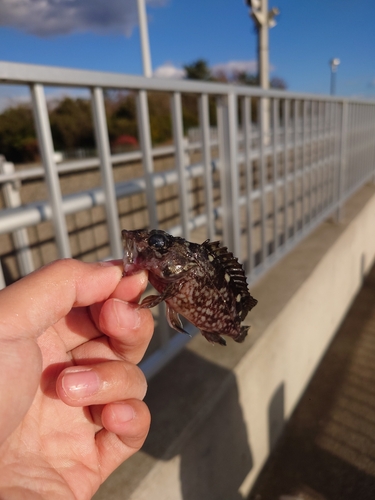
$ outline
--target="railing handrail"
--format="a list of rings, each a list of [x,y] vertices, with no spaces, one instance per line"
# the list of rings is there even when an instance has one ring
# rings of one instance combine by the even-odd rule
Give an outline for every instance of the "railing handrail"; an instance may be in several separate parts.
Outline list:
[[[325,95],[318,95],[309,93],[291,92],[287,90],[271,89],[267,90],[254,86],[238,85],[230,83],[211,82],[183,79],[146,78],[146,77],[127,74],[74,69],[69,68],[0,61],[0,83],[22,84],[27,85],[37,83],[48,86],[82,87],[91,89],[97,87],[109,89],[125,88],[137,90],[142,89],[149,91],[206,93],[216,95],[232,93],[239,96],[248,96],[306,100],[326,102],[354,102],[375,106],[375,100]]]

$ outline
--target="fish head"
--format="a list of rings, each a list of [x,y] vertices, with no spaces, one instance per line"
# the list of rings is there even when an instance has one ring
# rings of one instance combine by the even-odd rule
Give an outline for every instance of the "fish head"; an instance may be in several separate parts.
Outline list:
[[[129,275],[133,274],[141,270],[146,269],[157,277],[170,280],[177,277],[189,269],[195,262],[190,248],[186,246],[186,241],[181,238],[175,237],[161,230],[132,230],[134,231],[122,230],[122,236],[124,251],[124,274]]]

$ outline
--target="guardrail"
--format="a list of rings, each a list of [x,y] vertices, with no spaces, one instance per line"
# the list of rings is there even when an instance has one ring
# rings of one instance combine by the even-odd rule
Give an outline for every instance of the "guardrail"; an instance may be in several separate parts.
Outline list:
[[[42,163],[40,167],[13,170],[10,164],[4,161],[0,173],[0,183],[8,208],[0,211],[0,234],[12,234],[21,275],[30,272],[35,266],[27,242],[27,229],[52,220],[56,253],[60,257],[71,257],[71,234],[67,226],[67,215],[104,206],[110,251],[105,257],[122,258],[120,233],[123,211],[119,210],[121,201],[137,194],[146,198],[147,226],[155,228],[161,225],[159,192],[167,186],[173,187],[179,207],[174,207],[176,224],[162,224],[164,229],[188,239],[220,239],[241,259],[251,284],[327,217],[332,216],[339,218],[342,205],[351,194],[369,180],[375,180],[375,102],[271,90],[267,91],[252,87],[182,80],[147,79],[142,77],[0,62],[0,84],[29,85]],[[84,87],[90,90],[92,110],[98,157],[56,164],[44,86]],[[111,155],[105,112],[104,93],[105,89],[120,89],[135,93],[141,150],[119,155]],[[173,145],[153,148],[151,141],[147,93],[155,91],[170,94]],[[158,328],[150,354],[142,366],[148,376],[152,375],[186,343],[187,337],[170,332],[160,312],[157,316]],[[101,181],[98,187],[62,194],[61,177],[68,173],[85,171],[99,168]],[[181,96],[185,93],[195,95],[198,103],[199,131],[194,132],[194,143],[188,144],[184,136]],[[17,193],[17,183],[43,178],[48,192],[48,200],[24,203]],[[114,168],[139,161],[140,175],[114,182]],[[209,119],[209,99],[216,99],[217,140]],[[174,166],[155,171],[155,162],[161,157],[173,158]],[[194,192],[200,200],[198,209],[192,202]]]

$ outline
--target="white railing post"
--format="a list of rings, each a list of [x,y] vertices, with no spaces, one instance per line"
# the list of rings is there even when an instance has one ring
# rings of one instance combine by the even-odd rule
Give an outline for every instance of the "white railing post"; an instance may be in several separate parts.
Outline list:
[[[234,254],[241,258],[240,231],[239,188],[238,148],[237,97],[234,93],[230,93],[218,99],[217,111],[219,140],[220,170],[220,179],[223,213],[222,217],[224,242]]]
[[[347,154],[346,150],[347,146],[347,139],[348,117],[348,102],[343,99],[342,106],[341,119],[340,148],[338,178],[337,208],[336,215],[336,219],[339,223],[341,221],[343,216],[342,211],[343,201],[345,186],[346,176],[347,158]]]
[[[202,94],[199,98],[199,118],[201,142],[202,159],[204,171],[205,207],[206,205],[207,225],[207,237],[212,240],[215,236],[215,222],[213,198],[212,164],[211,159],[211,138],[209,118],[209,99],[207,94]]]
[[[46,183],[48,188],[49,200],[51,205],[54,228],[56,240],[59,256],[62,258],[71,257],[71,252],[65,217],[62,208],[62,198],[58,174],[53,155],[54,151],[47,106],[43,86],[38,83],[31,84],[31,92],[34,115],[39,146],[40,151],[45,172]]]
[[[146,187],[145,193],[149,219],[149,225],[151,229],[158,229],[158,224],[157,205],[153,180],[154,166],[152,152],[152,144],[150,126],[147,93],[143,90],[139,90],[136,97],[137,115],[138,131],[142,153],[142,161],[143,171]]]
[[[252,199],[253,185],[253,168],[251,155],[252,149],[252,131],[251,108],[251,97],[244,97],[242,100],[242,127],[244,138],[244,156],[246,191],[246,216],[247,232],[246,230],[247,238],[247,274],[250,276],[255,266],[253,247],[253,220],[254,216],[253,211],[253,203]]]
[[[184,238],[189,239],[189,206],[188,199],[189,185],[186,176],[186,157],[184,145],[183,130],[183,123],[181,97],[181,93],[174,92],[171,98],[172,121],[173,137],[175,149],[175,162],[179,180],[178,184],[180,211],[180,217],[182,229],[182,234]]]
[[[21,228],[14,231],[12,234],[13,243],[16,250],[16,255],[20,273],[23,276],[27,275],[35,269],[29,243],[28,233],[26,228]],[[7,181],[2,186],[2,191],[5,204],[8,208],[16,208],[21,206],[20,185],[20,181]],[[13,174],[15,171],[13,163],[3,161],[0,156],[0,174]]]
[[[258,165],[259,173],[260,207],[261,238],[261,246],[260,250],[261,258],[261,265],[264,266],[267,258],[267,217],[266,194],[266,170],[267,166],[265,153],[266,141],[265,139],[270,130],[266,127],[270,125],[265,120],[266,113],[265,112],[265,107],[267,104],[267,98],[261,97],[258,102],[258,126],[260,134],[259,145],[259,161]],[[285,237],[284,239],[284,245],[285,243]]]
[[[105,203],[108,231],[110,245],[112,257],[117,259],[122,257],[123,252],[120,234],[119,219],[113,174],[107,125],[103,93],[102,88],[96,87],[92,91],[92,106],[94,121],[96,141],[100,162],[100,168],[104,193],[105,191]]]

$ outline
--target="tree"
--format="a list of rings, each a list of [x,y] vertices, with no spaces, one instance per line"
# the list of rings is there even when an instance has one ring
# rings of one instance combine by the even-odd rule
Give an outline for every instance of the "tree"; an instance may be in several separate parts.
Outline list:
[[[236,82],[244,85],[253,86],[259,86],[259,80],[258,76],[250,73],[242,72],[238,72],[235,78]]]
[[[53,139],[55,149],[60,150],[72,150],[82,148],[86,148],[91,149],[95,148],[95,143],[90,102],[80,98],[74,99],[67,97],[62,99],[50,113],[50,120]]]
[[[32,112],[29,106],[25,105],[17,105],[19,106],[9,108],[3,111],[0,115],[0,154],[4,155],[7,160],[16,163],[35,161],[38,156],[38,147],[35,132]]]
[[[273,77],[270,82],[270,84],[271,88],[283,90],[287,89],[287,86],[286,81],[279,77]]]
[[[138,140],[137,114],[136,111],[135,95],[133,92],[119,93],[112,95],[106,95],[106,105],[108,129],[109,137],[112,144],[122,135],[128,135],[133,137]]]
[[[198,59],[198,60],[190,64],[183,66],[186,72],[186,78],[189,79],[199,80],[203,80],[207,81],[212,80],[212,75],[207,63],[204,59]]]

